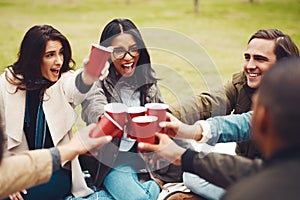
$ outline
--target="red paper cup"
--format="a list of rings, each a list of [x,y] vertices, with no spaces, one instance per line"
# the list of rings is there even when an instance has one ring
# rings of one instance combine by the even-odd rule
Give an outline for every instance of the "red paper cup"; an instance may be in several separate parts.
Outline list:
[[[158,124],[157,123],[157,117],[155,116],[137,116],[139,117],[134,117],[132,120],[132,130],[129,134],[134,137],[135,137],[138,142],[143,142],[153,144],[155,143],[155,133],[157,129]]]
[[[121,103],[108,103],[110,104],[106,104],[104,107],[105,112],[112,118],[123,128],[125,125],[127,118],[127,106],[125,104]]]
[[[138,116],[144,116],[146,113],[147,109],[145,107],[141,106],[135,106],[133,107],[128,107],[127,112],[129,116],[131,119]]]
[[[88,63],[86,65],[86,72],[91,76],[96,77],[100,77],[102,71],[105,66],[105,64],[111,54],[113,50],[109,48],[104,47],[97,44],[92,44],[91,50]]]
[[[166,121],[166,115],[167,109],[170,107],[166,104],[160,103],[147,103],[146,105],[145,103],[145,108],[146,106],[147,110],[146,114],[150,116],[157,116],[158,118],[158,124],[163,121]],[[158,125],[157,130],[157,131],[161,131],[161,129]]]
[[[135,106],[133,107],[128,107],[127,114],[128,112],[128,123],[126,127],[126,131],[128,134],[131,130],[133,125],[132,124],[132,119],[135,117],[141,116],[145,116],[146,112],[147,109],[145,107],[141,106]],[[133,139],[136,139],[133,135],[129,134],[129,137]]]
[[[104,115],[99,121],[97,125],[90,134],[90,137],[96,138],[99,137],[106,135],[110,135],[113,137],[118,138],[122,138],[123,134],[123,128],[114,120],[106,113],[104,113]]]

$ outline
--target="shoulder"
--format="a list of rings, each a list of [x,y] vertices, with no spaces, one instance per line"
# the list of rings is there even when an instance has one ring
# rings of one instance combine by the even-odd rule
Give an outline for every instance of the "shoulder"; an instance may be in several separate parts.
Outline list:
[[[3,72],[0,77],[0,81],[1,85],[0,83],[2,89],[5,88],[9,91],[12,92],[14,92],[16,90],[17,86],[13,85],[12,83],[7,80],[9,80],[16,83],[20,80],[15,79],[17,78],[15,77],[14,77],[12,68],[6,68]],[[22,76],[21,75],[17,75],[17,77],[22,78]]]
[[[252,199],[294,199],[299,196],[298,193],[299,188],[297,188],[300,177],[300,170],[299,172],[300,162],[296,162],[292,161],[291,162],[283,163],[268,167],[256,174],[245,178],[242,181],[238,182],[228,189],[224,199],[228,199],[232,200],[239,199],[245,199],[243,200]]]
[[[242,71],[235,73],[232,75],[232,82],[234,85],[239,84],[244,84],[246,81],[246,77],[244,72]]]
[[[79,70],[74,71],[76,70],[70,70],[61,74],[61,78],[63,78],[77,74],[81,72],[82,70],[79,69]]]

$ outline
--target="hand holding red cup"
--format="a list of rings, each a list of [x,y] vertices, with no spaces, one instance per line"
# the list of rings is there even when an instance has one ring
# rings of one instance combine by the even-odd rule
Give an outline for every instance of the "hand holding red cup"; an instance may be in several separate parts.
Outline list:
[[[113,48],[109,48],[96,44],[92,44],[88,62],[86,64],[86,73],[91,76],[99,78],[101,75],[102,71],[104,68],[107,61],[113,50],[111,49]]]
[[[117,138],[121,138],[123,134],[123,128],[113,119],[106,113],[104,113],[104,114],[99,121],[97,125],[94,129],[90,134],[90,137],[94,138],[103,136],[107,135],[111,135],[113,137]]]

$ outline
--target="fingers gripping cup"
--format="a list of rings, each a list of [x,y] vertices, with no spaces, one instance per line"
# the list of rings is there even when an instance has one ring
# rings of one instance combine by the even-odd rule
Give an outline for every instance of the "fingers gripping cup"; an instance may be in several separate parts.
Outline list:
[[[149,116],[157,116],[158,118],[158,124],[163,121],[166,121],[166,113],[169,107],[167,104],[159,103],[149,103],[145,104],[145,106],[147,109],[146,115],[147,114]],[[158,125],[156,130],[161,132],[161,129]]]
[[[97,138],[95,137],[100,137],[106,135],[110,135],[113,137],[117,138],[121,138],[123,134],[123,128],[113,119],[106,113],[104,113],[104,114],[99,121],[97,125],[90,134],[90,137]]]
[[[105,64],[111,54],[113,50],[109,48],[96,44],[92,44],[91,50],[90,53],[89,60],[86,65],[86,72],[91,76],[96,77],[100,77],[102,71],[105,66]]]
[[[106,104],[104,107],[105,112],[112,118],[123,128],[125,125],[127,118],[127,108],[128,108],[125,104],[121,103],[108,103],[110,104]]]
[[[157,119],[159,119],[155,116],[137,116],[139,117],[134,117],[132,120],[132,129],[129,134],[134,137],[135,137],[138,142],[143,142],[153,144],[155,143],[155,133],[157,129],[158,124],[157,123]]]

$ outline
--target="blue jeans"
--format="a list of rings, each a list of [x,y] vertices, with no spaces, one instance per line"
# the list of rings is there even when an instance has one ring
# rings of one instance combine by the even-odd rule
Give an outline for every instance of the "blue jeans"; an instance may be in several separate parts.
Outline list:
[[[212,184],[203,179],[197,175],[191,173],[185,172],[183,174],[183,181],[186,187],[192,191],[192,192],[205,198],[209,200],[218,200],[222,197],[225,192],[226,191],[222,188]]]
[[[104,190],[99,190],[101,191],[97,191],[93,193],[88,196],[84,197],[76,198],[71,195],[65,198],[64,200],[114,200],[112,196]],[[91,188],[95,190],[97,189],[95,188]]]
[[[112,195],[114,199],[119,199],[142,200],[152,200],[157,199],[160,192],[160,187],[155,181],[151,180],[147,181],[143,183],[139,182],[137,173],[132,167],[125,165],[120,165],[110,171],[104,180],[104,185],[107,191]]]

